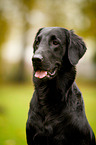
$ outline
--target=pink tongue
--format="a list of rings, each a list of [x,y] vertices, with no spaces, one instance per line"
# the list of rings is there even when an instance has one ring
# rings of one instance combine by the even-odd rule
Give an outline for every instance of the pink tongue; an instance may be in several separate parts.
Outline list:
[[[35,76],[35,77],[39,78],[43,78],[47,75],[47,71],[36,71]]]

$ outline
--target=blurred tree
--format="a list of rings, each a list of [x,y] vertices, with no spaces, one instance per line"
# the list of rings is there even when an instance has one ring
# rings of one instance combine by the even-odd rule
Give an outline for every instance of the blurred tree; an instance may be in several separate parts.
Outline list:
[[[13,81],[18,81],[20,82],[25,81],[26,77],[25,76],[25,62],[24,64],[25,51],[27,44],[27,32],[30,26],[28,21],[27,20],[27,16],[30,12],[34,6],[35,4],[35,0],[20,0],[22,1],[16,0],[18,1],[12,0],[8,1],[2,0],[1,2],[1,6],[3,7],[0,7],[1,9],[0,18],[1,18],[0,21],[0,34],[1,32],[0,39],[0,45],[2,45],[6,39],[4,38],[8,38],[8,32],[6,36],[6,34],[7,30],[11,30],[10,27],[12,28],[12,22],[14,25],[13,21],[18,22],[18,20],[14,18],[14,16],[18,18],[19,17],[14,15],[19,15],[19,16],[21,20],[22,21],[18,23],[18,25],[22,25],[18,27],[22,27],[22,46],[21,59],[17,68],[15,71],[16,71],[12,77]],[[14,11],[13,15],[12,12],[12,11]],[[1,79],[3,77],[1,76],[0,76]],[[6,4],[7,1],[7,6]],[[2,14],[3,12],[3,16]],[[7,16],[7,20],[6,18]],[[1,46],[0,48],[2,48]],[[1,74],[1,70],[0,72]]]
[[[7,30],[10,34],[11,29],[15,26],[13,26],[10,24],[14,21],[13,25],[18,25],[18,28],[21,29],[22,39],[22,46],[21,59],[19,63],[18,70],[17,68],[13,78],[18,81],[24,81],[26,77],[25,76],[25,65],[24,61],[25,57],[25,50],[27,47],[27,33],[30,28],[37,28],[37,26],[40,27],[44,25],[49,26],[55,26],[64,27],[70,29],[75,29],[79,35],[87,37],[88,36],[92,37],[91,38],[96,37],[96,31],[95,27],[96,21],[96,13],[95,15],[96,7],[96,0],[70,0],[44,0],[1,0],[0,12],[0,34],[1,32],[0,39],[0,43],[3,44],[7,37],[6,36],[8,36],[8,32],[7,35],[6,34]],[[35,19],[38,19],[38,23],[41,18],[39,18],[38,13],[41,12],[46,16],[46,25],[43,21],[41,25],[40,24],[39,22],[38,25],[35,26],[36,23],[30,23],[30,19],[29,21],[31,15],[34,15],[35,12],[37,12],[37,17],[31,17],[33,18],[32,21],[35,21]],[[18,17],[15,16],[18,15]],[[19,21],[18,19],[19,16]]]
[[[31,12],[29,11],[33,9],[31,8],[33,8],[35,4],[35,0],[21,0],[20,3],[21,3],[20,6],[20,11],[22,11],[22,15],[21,15],[23,19],[22,23],[23,21],[22,27],[23,25],[22,39],[22,43],[23,45],[22,46],[21,59],[19,63],[19,66],[17,70],[17,73],[15,73],[15,77],[13,78],[17,78],[15,80],[19,81],[17,82],[22,82],[26,80],[25,65],[24,60],[25,54],[25,50],[27,46],[27,32],[30,26],[27,20],[27,15]],[[19,4],[19,0],[18,0],[18,4]]]
[[[84,29],[81,31],[82,35],[86,36],[87,38],[88,36],[95,37],[96,39],[96,0],[86,0],[82,1],[81,9],[82,11],[82,14],[85,18],[86,16],[89,21],[89,26],[85,29]]]
[[[2,10],[0,10],[0,37],[1,35],[0,40],[0,47],[1,49],[1,45],[5,42],[6,38],[6,33],[8,30],[8,24],[5,18],[2,13]]]
[[[96,49],[95,52],[93,55],[93,63],[96,65]],[[96,66],[95,67],[96,70]],[[96,72],[95,71],[95,73],[96,73]]]
[[[51,26],[56,26],[61,27],[65,25],[66,17],[66,13],[64,13],[64,10],[63,12],[65,6],[65,2],[67,1],[63,0],[58,0],[60,1],[56,0],[52,0],[54,1],[50,0],[50,3],[49,0],[47,0],[46,3],[47,7],[46,12],[47,12],[49,17],[50,17],[50,20],[48,25]]]
[[[2,9],[0,9],[0,83],[2,80],[2,68],[1,70],[2,66],[1,51],[1,47],[2,49],[1,45],[5,42],[7,37],[5,36],[7,36],[6,33],[7,35],[6,31],[7,33],[9,26],[8,28],[8,24],[5,18],[2,13]]]

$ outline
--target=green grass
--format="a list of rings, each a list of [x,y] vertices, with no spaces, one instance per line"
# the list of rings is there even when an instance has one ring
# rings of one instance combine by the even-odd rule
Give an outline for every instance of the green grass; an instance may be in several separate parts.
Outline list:
[[[26,132],[25,134],[26,123],[30,100],[33,93],[33,86],[31,85],[27,85],[24,84],[20,85],[0,85],[0,145],[26,145]],[[96,90],[94,86],[89,86],[88,83],[86,87],[83,85],[78,83],[78,85],[84,97],[85,105],[86,112],[88,120],[90,124],[93,129],[95,134],[96,134],[96,100],[95,93],[96,95]]]
[[[33,87],[30,85],[3,85],[5,86],[0,86],[0,106],[1,110],[0,117],[0,145],[26,145],[26,137],[25,132],[27,116],[29,107],[29,103],[33,92]]]
[[[79,84],[77,81],[78,86],[82,93],[84,101],[85,106],[85,110],[88,121],[92,128],[95,134],[95,138],[96,136],[96,84],[95,83],[91,84],[93,83],[89,84],[87,83],[83,84]]]

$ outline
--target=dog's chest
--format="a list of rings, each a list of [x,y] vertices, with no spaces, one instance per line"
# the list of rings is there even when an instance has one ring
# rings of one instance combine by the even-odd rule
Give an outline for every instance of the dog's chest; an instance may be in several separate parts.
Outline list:
[[[64,109],[64,110],[57,107],[52,107],[54,108],[50,108],[48,111],[47,108],[44,112],[44,115],[42,119],[42,123],[45,131],[45,135],[47,132],[47,134],[52,135],[58,134],[63,131],[67,123],[67,122],[69,119],[69,117],[66,113],[67,108]],[[66,119],[67,117],[68,119]]]

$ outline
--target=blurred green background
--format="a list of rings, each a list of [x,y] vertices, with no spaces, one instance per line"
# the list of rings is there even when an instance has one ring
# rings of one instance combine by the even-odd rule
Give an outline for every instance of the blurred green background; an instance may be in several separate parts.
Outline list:
[[[87,46],[87,51],[84,57],[82,58],[77,66],[77,77],[76,82],[82,93],[84,98],[86,114],[89,122],[96,136],[96,0],[0,0],[0,145],[26,145],[26,132],[25,134],[26,123],[29,106],[29,104],[34,88],[32,81],[32,73],[33,69],[32,67],[31,60],[33,52],[32,47],[35,35],[38,29],[42,27],[46,27],[55,26],[64,27],[68,29],[73,29],[77,35],[80,35],[84,40]]]

